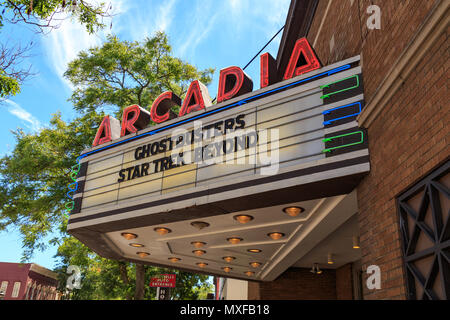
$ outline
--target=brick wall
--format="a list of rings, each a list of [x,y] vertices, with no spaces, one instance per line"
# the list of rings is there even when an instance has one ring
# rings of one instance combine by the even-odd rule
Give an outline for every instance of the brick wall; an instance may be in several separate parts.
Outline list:
[[[336,274],[334,270],[323,270],[323,273],[319,275],[311,274],[310,269],[300,268],[290,268],[274,281],[268,282],[249,282],[248,293],[248,299],[275,300],[332,300],[336,299]]]
[[[261,299],[260,294],[260,283],[258,282],[249,281],[248,284],[248,300],[259,300]]]
[[[5,297],[5,300],[20,300],[25,299],[27,288],[28,285],[32,286],[33,282],[36,286],[40,285],[43,287],[50,288],[53,290],[57,290],[58,281],[54,279],[34,271],[30,270],[32,264],[8,263],[0,262],[0,285],[2,281],[8,281],[8,285]],[[17,298],[13,298],[11,297],[15,281],[21,282],[19,293]]]
[[[336,298],[339,300],[353,300],[353,292],[352,269],[352,264],[350,263],[336,269]]]
[[[323,270],[323,273],[319,275],[312,274],[308,268],[290,268],[274,281],[268,282],[248,282],[248,300],[333,300],[337,299],[344,300],[353,300],[352,264],[349,263],[335,270]]]
[[[381,268],[381,290],[369,290],[364,286],[364,299],[406,299],[406,291],[400,244],[399,225],[395,197],[446,159],[449,155],[449,117],[447,79],[449,63],[448,28],[404,82],[388,103],[382,115],[378,116],[368,128],[369,146],[371,162],[371,171],[358,187],[359,220],[363,270],[373,263]],[[330,64],[361,53],[364,78],[364,88],[365,100],[369,102],[399,57],[415,36],[437,0],[424,1],[420,0],[331,0],[320,0],[307,37],[324,65]],[[368,30],[366,24],[369,15],[365,11],[370,4],[378,5],[381,10],[381,30]]]
[[[387,1],[383,0],[359,0],[362,33],[362,54],[364,73],[371,75],[368,77],[364,77],[365,95],[367,101],[369,101],[386,75],[393,66],[406,46],[409,44],[434,5],[438,1],[434,0],[391,0]],[[366,22],[369,16],[366,12],[367,7],[371,4],[379,5],[381,12],[381,30],[368,30]]]
[[[5,295],[5,300],[20,300],[24,294],[26,285],[27,277],[30,268],[30,264],[26,264],[10,263],[0,262],[0,285],[4,281],[8,281],[7,289]],[[21,284],[19,292],[18,297],[12,298],[12,294],[15,282],[20,282]]]
[[[343,0],[334,0],[330,2],[327,0],[320,0],[312,23],[307,38],[310,43],[313,47],[317,55],[324,66],[337,62],[352,56],[359,55],[361,51],[361,34],[359,8],[357,1]]]
[[[402,262],[399,226],[395,197],[446,159],[449,153],[450,114],[448,104],[447,78],[449,57],[448,32],[443,34],[424,58],[389,102],[385,113],[379,116],[368,129],[371,163],[371,172],[358,187],[359,221],[360,228],[363,271],[371,264],[376,264],[381,268],[382,282],[382,290],[368,291],[365,287],[365,299],[406,299],[405,284]]]
[[[387,1],[379,0],[320,0],[311,27],[307,36],[308,40],[314,48],[323,65],[328,65],[356,55],[361,54],[364,72],[364,80],[366,101],[370,101],[371,97],[387,74],[403,50],[407,46],[434,5],[436,0],[391,0]],[[367,7],[373,4],[379,6],[381,10],[381,30],[368,30],[366,23],[371,14],[366,13]]]

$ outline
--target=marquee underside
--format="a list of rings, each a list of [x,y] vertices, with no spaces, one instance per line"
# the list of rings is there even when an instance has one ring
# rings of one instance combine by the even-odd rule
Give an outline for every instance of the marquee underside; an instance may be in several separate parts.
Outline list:
[[[366,132],[358,127],[355,118],[364,106],[361,71],[358,56],[341,62],[245,95],[139,132],[131,138],[127,137],[85,151],[82,156],[74,209],[69,219],[68,232],[104,257],[234,278],[270,281],[315,250],[317,245],[350,219],[357,211],[355,187],[370,169]],[[231,155],[236,159],[246,159],[242,164],[194,163],[158,170],[154,166],[161,158],[171,156],[169,151],[141,158],[137,157],[139,148],[172,137],[174,129],[194,130],[193,117],[203,120],[203,127],[229,119],[246,121],[242,130],[258,133],[258,141]],[[279,152],[278,161],[270,163],[279,169],[269,175],[261,171],[269,166],[263,160],[263,151],[266,156]],[[270,131],[277,128],[279,141],[263,141],[262,130]],[[291,206],[301,207],[305,210],[295,218],[283,213],[283,208]],[[232,218],[237,214],[250,215],[254,219],[244,225]],[[197,249],[190,242],[203,241],[205,254],[198,256],[192,252]],[[339,266],[354,257],[343,253],[334,266]],[[185,144],[184,154],[194,155],[196,145]],[[209,226],[199,230],[190,224],[195,221],[207,222]],[[157,227],[169,228],[171,232],[162,236],[153,230]],[[137,239],[127,240],[121,236],[123,232],[137,234]],[[273,240],[267,235],[274,232],[283,233],[283,238]],[[236,245],[226,240],[232,236],[243,239]],[[212,138],[202,140],[203,146],[215,143]],[[139,167],[141,171],[135,175],[129,168]],[[224,261],[225,256],[234,256],[232,263]],[[249,265],[253,261],[261,263],[256,269]],[[137,252],[148,252],[148,256],[141,258]],[[261,253],[251,253],[247,249],[260,249]],[[141,248],[131,247],[131,243],[143,244]],[[120,172],[124,172],[126,178],[120,181]],[[175,263],[168,259],[175,257],[181,259]],[[200,261],[206,264],[202,269],[197,266]],[[222,269],[227,266],[232,268],[228,273]],[[148,167],[144,175],[142,169],[143,165]],[[247,276],[247,270],[255,273]],[[206,117],[197,117],[208,112]],[[246,161],[253,158],[257,161]]]

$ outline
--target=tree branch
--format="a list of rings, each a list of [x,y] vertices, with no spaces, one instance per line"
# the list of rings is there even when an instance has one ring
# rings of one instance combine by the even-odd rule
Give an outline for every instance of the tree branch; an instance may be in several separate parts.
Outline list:
[[[79,9],[77,13],[75,9],[76,4],[72,4],[72,8],[67,9],[66,5],[57,4],[52,8],[48,9],[53,9],[49,15],[45,17],[36,13],[35,9],[32,5],[33,1],[30,2],[30,6],[23,4],[18,4],[13,0],[6,0],[7,7],[11,8],[14,15],[12,19],[5,19],[12,24],[23,23],[37,27],[37,28],[40,33],[44,33],[53,29],[59,28],[61,22],[76,14],[82,14],[81,10],[89,11],[91,14],[101,18],[110,18],[115,16],[108,11],[113,8],[111,4],[106,10],[102,10],[101,7],[95,7],[95,5],[90,4],[85,1],[81,0],[78,6]],[[86,23],[89,28],[103,26],[103,23],[96,20],[90,23],[92,24]],[[61,18],[56,18],[56,15],[67,14]]]

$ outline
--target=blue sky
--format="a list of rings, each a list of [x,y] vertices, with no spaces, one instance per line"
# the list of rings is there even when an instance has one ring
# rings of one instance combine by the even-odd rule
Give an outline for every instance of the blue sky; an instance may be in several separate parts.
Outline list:
[[[112,0],[114,15],[112,22],[112,29],[108,27],[94,35],[87,34],[82,27],[68,20],[63,22],[59,28],[45,35],[38,34],[27,26],[5,26],[0,34],[0,42],[19,43],[23,44],[32,41],[34,46],[31,57],[23,63],[32,65],[32,70],[38,74],[23,85],[21,93],[0,105],[3,110],[0,120],[0,152],[2,156],[12,151],[15,145],[15,140],[11,131],[20,128],[32,133],[47,126],[52,115],[59,111],[63,114],[63,119],[69,120],[77,115],[67,100],[71,96],[72,86],[62,76],[69,61],[75,58],[78,52],[92,46],[101,45],[107,35],[111,33],[116,34],[121,40],[139,41],[159,30],[164,30],[168,35],[174,55],[202,69],[212,67],[216,69],[213,81],[208,87],[211,97],[216,97],[219,70],[232,65],[243,67],[282,26],[285,22],[290,0]],[[18,231],[11,229],[6,232],[0,232],[0,261],[9,262],[19,262],[22,253],[21,238]],[[31,261],[52,269],[55,264],[53,256],[56,252],[56,247],[50,247],[46,251],[37,253]],[[256,59],[245,71],[253,80],[255,90],[259,88],[259,59]],[[281,32],[264,51],[276,56],[281,36]]]

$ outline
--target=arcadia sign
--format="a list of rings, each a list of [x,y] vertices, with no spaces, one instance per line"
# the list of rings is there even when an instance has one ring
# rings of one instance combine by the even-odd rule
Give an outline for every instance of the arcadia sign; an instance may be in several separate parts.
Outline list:
[[[211,107],[212,104],[207,87],[198,80],[194,80],[190,85],[183,103],[177,95],[170,91],[163,92],[152,104],[150,112],[137,105],[132,105],[124,109],[121,123],[116,119],[110,116],[105,116],[98,130],[93,143],[94,147],[117,139],[126,135],[134,133],[147,127],[151,120],[158,124],[200,110]],[[217,99],[219,103],[253,91],[253,83],[250,77],[240,68],[236,66],[231,66],[220,71]],[[296,42],[282,80],[286,80],[320,68],[321,64],[305,37]],[[275,60],[269,53],[265,53],[260,56],[260,77],[261,89],[277,82]],[[179,114],[175,114],[172,109],[175,106],[181,106]]]

